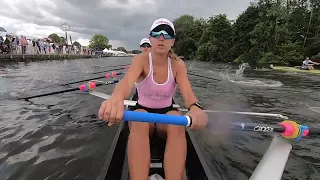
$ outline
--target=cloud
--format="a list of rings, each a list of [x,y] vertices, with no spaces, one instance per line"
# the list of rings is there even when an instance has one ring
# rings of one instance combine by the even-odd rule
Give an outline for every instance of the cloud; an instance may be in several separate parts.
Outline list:
[[[141,39],[147,36],[149,28],[154,20],[158,18],[163,17],[173,20],[184,14],[189,14],[194,16],[207,18],[210,16],[218,14],[227,14],[230,19],[235,19],[240,13],[246,9],[249,4],[250,0],[160,0],[89,0],[44,0],[40,1],[34,0],[7,0],[2,2],[0,9],[0,27],[4,27],[7,31],[18,35],[22,34],[31,38],[37,38],[46,37],[52,33],[56,33],[61,36],[65,36],[61,28],[62,24],[67,23],[70,27],[69,35],[71,35],[73,40],[78,40],[82,44],[86,46],[93,34],[100,33],[108,37],[111,45],[115,48],[119,46],[123,46],[128,49],[138,49],[139,43]]]

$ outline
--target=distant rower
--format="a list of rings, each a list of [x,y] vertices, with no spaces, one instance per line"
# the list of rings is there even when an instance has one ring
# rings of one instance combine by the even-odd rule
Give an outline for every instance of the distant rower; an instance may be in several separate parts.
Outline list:
[[[303,62],[302,67],[301,65],[301,69],[314,70],[314,67],[312,66],[316,65],[320,65],[320,63],[317,63],[310,60],[308,56]]]
[[[142,53],[146,52],[150,52],[151,50],[151,44],[149,39],[147,38],[143,38],[140,43],[140,49]]]

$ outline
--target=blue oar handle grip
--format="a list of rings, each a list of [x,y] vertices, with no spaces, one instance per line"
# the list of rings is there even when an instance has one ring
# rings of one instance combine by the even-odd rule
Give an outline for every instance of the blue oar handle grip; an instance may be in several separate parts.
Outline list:
[[[128,111],[124,111],[124,114],[122,119],[125,121],[145,122],[164,124],[177,125],[183,126],[190,127],[192,123],[192,118],[189,116],[180,116],[163,114],[151,113],[142,112]]]

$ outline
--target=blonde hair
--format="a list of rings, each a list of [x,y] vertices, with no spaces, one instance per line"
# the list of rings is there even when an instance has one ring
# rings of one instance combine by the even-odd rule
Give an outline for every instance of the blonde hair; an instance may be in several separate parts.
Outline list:
[[[181,60],[181,58],[176,55],[172,50],[169,50],[169,52],[168,56],[173,60]]]

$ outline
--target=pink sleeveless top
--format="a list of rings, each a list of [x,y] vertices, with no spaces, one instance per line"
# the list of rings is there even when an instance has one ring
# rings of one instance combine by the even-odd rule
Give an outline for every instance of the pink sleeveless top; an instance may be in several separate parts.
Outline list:
[[[174,77],[172,71],[171,63],[171,59],[169,57],[168,60],[168,75],[167,80],[165,83],[161,84],[156,83],[153,78],[153,72],[152,57],[150,52],[149,55],[149,72],[146,78],[139,83],[136,84],[136,86],[138,94],[138,103],[144,107],[158,109],[167,107],[171,106],[172,102],[172,99],[176,91],[176,85]]]

